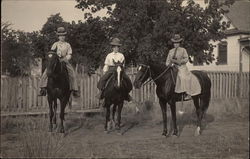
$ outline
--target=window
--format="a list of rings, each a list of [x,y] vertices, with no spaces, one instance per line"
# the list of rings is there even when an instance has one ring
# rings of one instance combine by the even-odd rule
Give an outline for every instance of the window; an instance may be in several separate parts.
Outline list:
[[[217,64],[222,65],[220,64],[224,65],[222,64],[227,64],[227,42],[224,41],[218,44],[218,51]]]

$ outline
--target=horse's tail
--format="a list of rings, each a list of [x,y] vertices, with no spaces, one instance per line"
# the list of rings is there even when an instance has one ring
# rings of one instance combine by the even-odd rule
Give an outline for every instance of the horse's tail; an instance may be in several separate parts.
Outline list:
[[[205,93],[204,97],[203,101],[204,99],[204,106],[203,110],[206,111],[208,109],[211,98],[211,81],[206,72],[205,74],[205,78],[204,76],[205,80],[205,84],[206,82],[205,89],[204,93]]]
[[[200,83],[201,87],[201,99],[203,103],[202,110],[205,111],[208,109],[211,97],[211,81],[207,74],[207,73],[200,71],[194,70],[196,71],[192,71],[192,72],[198,79]]]
[[[210,89],[208,90],[207,91],[204,95],[202,95],[201,99],[202,97],[203,102],[203,106],[202,110],[205,112],[208,108],[210,103],[211,96],[211,92]]]

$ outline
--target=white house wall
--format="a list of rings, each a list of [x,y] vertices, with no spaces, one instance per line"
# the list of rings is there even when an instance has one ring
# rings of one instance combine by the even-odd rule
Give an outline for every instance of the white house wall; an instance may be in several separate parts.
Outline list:
[[[240,48],[240,44],[238,40],[239,38],[240,40],[240,35],[235,35],[237,36],[230,36],[226,39],[224,40],[228,42],[227,49],[228,53],[227,54],[227,64],[221,65],[216,65],[217,59],[213,61],[214,62],[209,65],[205,64],[202,66],[193,66],[193,64],[189,63],[187,64],[190,70],[198,70],[217,71],[231,71],[238,72],[239,70],[239,62]],[[244,54],[242,58],[243,59],[245,59],[241,62],[243,62],[243,70],[244,72],[249,71],[249,56],[248,54]],[[218,42],[211,42],[216,46],[213,51],[214,57],[217,58],[218,56],[218,46],[217,48]],[[247,37],[242,35],[241,38],[245,37]]]
[[[249,58],[250,58],[248,53],[244,51],[242,53],[242,71],[245,72],[249,72],[250,68],[249,70],[250,65]]]

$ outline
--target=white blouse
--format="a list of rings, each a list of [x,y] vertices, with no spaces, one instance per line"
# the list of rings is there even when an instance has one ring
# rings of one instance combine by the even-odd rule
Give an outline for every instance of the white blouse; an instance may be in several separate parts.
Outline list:
[[[113,52],[109,53],[106,57],[104,64],[103,70],[104,72],[108,71],[108,67],[110,66],[114,66],[114,64],[113,59],[115,62],[119,62],[118,61],[122,63],[125,63],[125,58],[123,54],[118,52],[117,53]]]

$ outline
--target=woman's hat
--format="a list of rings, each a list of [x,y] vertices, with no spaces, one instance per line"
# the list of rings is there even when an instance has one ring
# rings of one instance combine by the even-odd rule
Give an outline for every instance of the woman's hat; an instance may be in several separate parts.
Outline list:
[[[58,27],[57,30],[56,34],[59,36],[62,35],[66,35],[67,33],[64,27]]]
[[[121,46],[123,44],[120,44],[120,40],[117,38],[113,38],[110,44],[116,46]]]
[[[175,34],[173,38],[170,40],[174,43],[178,43],[182,41],[184,39],[182,38],[181,37],[179,34]]]
[[[50,52],[49,50],[47,54],[53,54],[57,53],[53,50],[50,50]]]

